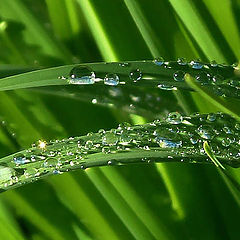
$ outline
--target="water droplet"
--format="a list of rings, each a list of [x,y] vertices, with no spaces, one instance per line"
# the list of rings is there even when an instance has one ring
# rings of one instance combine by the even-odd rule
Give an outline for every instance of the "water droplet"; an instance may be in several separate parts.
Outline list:
[[[8,167],[6,167],[0,166],[0,184],[2,187],[2,184],[7,182],[10,181],[14,174],[14,170]]]
[[[138,69],[135,70],[131,72],[130,73],[129,75],[130,79],[134,81],[134,82],[139,81],[142,77],[142,72]]]
[[[113,145],[116,145],[118,141],[118,138],[114,133],[108,132],[104,135],[103,140],[103,142],[101,142],[105,145],[111,145],[109,146]]]
[[[174,73],[173,76],[174,80],[177,81],[184,81],[184,78],[185,72],[181,71],[178,71]]]
[[[163,90],[169,90],[167,91],[173,90],[177,90],[177,87],[171,86],[173,85],[159,84],[157,87]]]
[[[93,98],[91,102],[94,104],[98,103],[97,102],[97,99],[94,98],[94,100]]]
[[[214,60],[210,62],[210,65],[213,67],[217,67],[218,65],[216,61]]]
[[[164,63],[164,59],[161,57],[156,58],[154,60],[154,64],[159,65],[157,66],[162,66]]]
[[[23,154],[19,154],[15,156],[14,156],[13,160],[15,164],[19,165],[24,164],[30,162]]]
[[[104,79],[104,84],[112,86],[115,86],[119,84],[119,78],[117,74],[113,73],[110,73],[106,75]]]
[[[191,67],[194,69],[202,69],[203,68],[203,64],[199,61],[198,60],[194,60],[190,62]]]
[[[178,148],[182,146],[182,141],[175,141],[164,139],[162,139],[158,141],[159,146],[162,148]]]
[[[178,62],[179,65],[187,65],[187,62],[185,58],[178,58],[177,62]]]
[[[222,145],[225,147],[229,147],[231,143],[231,140],[229,138],[226,138],[222,139]]]
[[[217,114],[211,113],[207,115],[207,120],[211,122],[215,121],[216,119],[216,115]]]
[[[88,140],[85,144],[85,148],[88,149],[94,148],[93,147],[94,145],[92,141],[90,140]]]
[[[212,139],[215,135],[211,127],[209,126],[203,126],[201,125],[196,131],[199,135],[201,137],[205,139]]]
[[[178,124],[182,123],[183,118],[181,114],[177,112],[171,112],[173,113],[169,113],[167,117],[166,121],[172,124]]]
[[[112,151],[111,150],[110,147],[103,147],[102,150],[103,153],[108,154]]]
[[[94,84],[95,80],[95,74],[89,67],[83,66],[78,66],[76,67],[75,67],[71,70],[70,75],[69,83],[72,84]]]
[[[217,74],[218,75],[213,76],[212,81],[213,79],[213,84],[217,84],[216,85],[222,84],[222,83],[224,79],[225,78],[221,75]]]
[[[130,65],[130,63],[126,62],[122,63],[119,63],[119,66],[124,67],[129,67]]]
[[[195,80],[199,82],[203,85],[208,84],[210,80],[210,75],[208,73],[203,72],[199,73],[195,78],[197,79]]]

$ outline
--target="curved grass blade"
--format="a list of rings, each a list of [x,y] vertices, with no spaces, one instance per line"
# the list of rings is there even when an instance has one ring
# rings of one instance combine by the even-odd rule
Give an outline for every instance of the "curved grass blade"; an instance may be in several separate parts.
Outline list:
[[[186,62],[185,60],[180,59],[177,61],[167,62],[160,59],[156,59],[153,61],[139,61],[120,63],[96,63],[77,65],[70,65],[35,71],[1,79],[0,82],[0,91],[34,87],[58,85],[90,85],[121,86],[141,87],[150,88],[158,88],[164,90],[172,90],[183,89],[192,90],[184,80],[184,75],[187,73],[194,77],[200,84],[205,86],[216,94],[226,97],[240,98],[239,83],[239,68],[229,65],[224,65],[212,63],[204,63],[197,61]]]
[[[240,131],[239,123],[228,115],[222,113],[205,115],[195,115],[183,117],[178,113],[170,113],[166,119],[161,121],[157,120],[151,123],[143,125],[130,126],[127,124],[121,125],[116,129],[108,131],[101,130],[97,133],[91,134],[84,136],[47,142],[39,141],[38,145],[31,148],[6,157],[2,158],[0,164],[0,169],[1,177],[0,186],[2,190],[6,190],[10,188],[19,186],[36,180],[44,176],[60,173],[80,168],[85,169],[91,167],[110,165],[116,165],[145,162],[171,162],[180,161],[199,163],[211,163],[205,153],[203,147],[203,141],[208,140],[214,152],[222,164],[227,164],[233,167],[240,167],[239,157],[240,153],[238,144]]]
[[[207,89],[202,86],[195,81],[193,77],[192,77],[188,74],[186,74],[185,77],[186,82],[194,89],[199,92],[199,94],[207,100],[212,103],[217,107],[226,113],[231,115],[239,121],[240,121],[240,113],[239,108],[227,102],[226,100],[214,95]]]

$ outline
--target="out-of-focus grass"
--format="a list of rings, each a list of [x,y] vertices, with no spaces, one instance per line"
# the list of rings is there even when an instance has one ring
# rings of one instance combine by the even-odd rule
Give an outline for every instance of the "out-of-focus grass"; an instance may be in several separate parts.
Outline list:
[[[1,194],[1,205],[0,216],[3,227],[0,232],[2,239],[145,239],[239,239],[238,217],[240,210],[230,190],[214,167],[171,164],[172,165],[113,167],[106,169],[91,169],[85,172],[80,171],[55,177]],[[34,68],[55,66],[80,62],[139,60],[152,58],[160,55],[172,61],[178,57],[195,58],[199,56],[206,60],[226,61],[230,64],[238,60],[239,33],[238,22],[239,9],[235,7],[238,1],[209,1],[187,0],[181,1],[153,0],[149,1],[71,0],[32,1],[28,0],[0,0],[0,20],[7,22],[7,28],[0,31],[0,64],[9,64],[9,71],[4,76],[13,74],[14,66]],[[81,135],[101,128],[108,129],[116,126],[119,119],[130,119],[122,113],[72,99],[34,93],[22,90],[0,93],[0,115],[1,119],[0,144],[2,157],[30,145],[39,138],[48,139]],[[193,100],[189,95],[176,96],[189,112],[197,110],[203,112],[219,110],[208,102],[203,104],[203,98],[198,94],[194,94]],[[221,11],[216,11],[219,4],[223,7]],[[231,101],[231,105],[236,105],[238,101]],[[190,106],[194,101],[198,107]],[[235,171],[235,175],[239,176],[239,171]]]

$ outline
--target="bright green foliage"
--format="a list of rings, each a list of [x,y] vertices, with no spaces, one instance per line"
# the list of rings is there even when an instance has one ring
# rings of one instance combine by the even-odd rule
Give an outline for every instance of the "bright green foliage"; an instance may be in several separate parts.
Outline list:
[[[240,213],[239,186],[240,175],[238,168],[232,170],[228,165],[237,167],[239,163],[239,64],[232,64],[239,60],[239,2],[235,0],[206,0],[202,1],[194,0],[126,0],[122,1],[98,0],[0,0],[0,143],[0,186],[2,190],[22,186],[0,194],[0,239],[81,239],[118,240],[185,239],[239,239],[238,217]],[[69,173],[48,177],[34,183],[27,184],[46,175],[74,170]],[[202,162],[215,164],[189,164]],[[133,124],[122,124],[129,121]]]

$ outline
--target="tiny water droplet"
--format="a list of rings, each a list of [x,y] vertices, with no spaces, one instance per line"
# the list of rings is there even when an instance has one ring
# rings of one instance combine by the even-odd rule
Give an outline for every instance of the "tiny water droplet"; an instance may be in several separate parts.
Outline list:
[[[209,83],[210,79],[210,75],[208,73],[202,72],[200,73],[195,77],[196,79],[196,81],[200,82],[200,84],[204,85]]]
[[[104,79],[104,84],[106,85],[115,86],[119,84],[119,78],[117,74],[113,73],[110,73],[106,75]]]
[[[169,91],[172,90],[177,90],[177,87],[171,86],[173,85],[159,84],[157,87],[160,89]]]
[[[226,138],[222,139],[222,145],[225,147],[229,147],[231,143],[231,140],[229,138]]]
[[[154,64],[159,65],[157,66],[162,66],[164,63],[164,59],[161,57],[156,58],[154,60]]]
[[[129,67],[130,65],[130,63],[126,62],[122,62],[124,63],[119,63],[119,66],[124,67]]]
[[[203,126],[201,125],[196,131],[199,135],[201,137],[205,139],[212,139],[215,135],[211,127],[209,126]]]
[[[85,148],[88,149],[94,148],[93,147],[94,145],[92,141],[90,140],[88,140],[85,144]]]
[[[101,142],[105,145],[111,145],[109,146],[113,145],[116,145],[118,141],[118,138],[114,133],[108,132],[104,135],[103,140],[103,142]]]
[[[15,164],[19,165],[24,164],[28,162],[30,162],[23,154],[19,154],[15,156],[14,156],[13,160]]]
[[[130,71],[129,78],[135,82],[140,80],[142,77],[142,72],[138,69],[135,70],[131,72]]]
[[[214,60],[210,62],[210,65],[213,67],[217,67],[218,65],[216,61]]]
[[[225,78],[221,75],[217,74],[218,75],[213,76],[212,80],[214,85],[215,83],[217,85],[222,83],[224,79]]]
[[[177,81],[184,81],[184,78],[185,72],[181,71],[178,71],[174,73],[173,76],[174,80]]]
[[[187,62],[185,58],[178,58],[177,63],[180,65],[187,65]]]
[[[215,121],[216,119],[216,115],[217,114],[211,113],[207,115],[207,120],[211,122]]]
[[[172,124],[178,124],[182,123],[183,118],[181,114],[177,112],[171,112],[173,113],[169,113],[167,117],[166,121]]]
[[[191,67],[194,69],[202,69],[203,68],[203,64],[198,60],[194,60],[190,62]]]
[[[89,67],[85,66],[75,66],[71,71],[69,75],[70,75],[69,83],[72,84],[90,84],[94,84],[95,80],[95,73]]]

